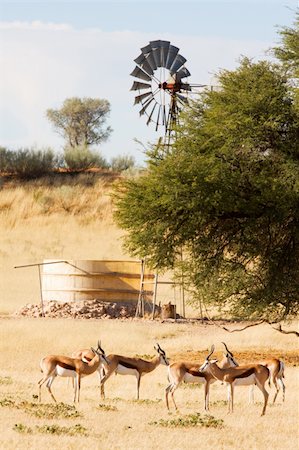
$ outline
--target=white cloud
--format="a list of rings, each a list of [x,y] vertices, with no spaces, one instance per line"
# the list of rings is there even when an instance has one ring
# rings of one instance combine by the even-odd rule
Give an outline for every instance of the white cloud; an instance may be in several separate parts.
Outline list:
[[[270,42],[235,40],[212,36],[184,36],[166,33],[158,36],[153,34],[127,31],[117,32],[105,32],[99,29],[76,29],[67,24],[36,22],[0,22],[0,63],[2,68],[0,78],[1,119],[0,130],[0,144],[13,148],[35,144],[39,146],[52,146],[59,150],[63,142],[53,131],[45,116],[46,109],[60,107],[65,98],[73,96],[106,98],[110,101],[112,110],[109,122],[114,131],[109,141],[103,145],[102,151],[107,160],[112,156],[126,153],[135,154],[138,161],[142,161],[143,155],[136,150],[135,137],[144,142],[156,140],[157,136],[153,128],[147,127],[143,117],[139,118],[138,107],[133,107],[134,95],[129,90],[133,81],[129,74],[134,68],[134,60],[140,52],[140,48],[151,40],[160,39],[170,40],[187,59],[186,65],[192,74],[190,81],[196,83],[209,83],[213,74],[221,68],[234,69],[240,55],[244,54],[251,57],[264,57],[264,51],[270,46]]]

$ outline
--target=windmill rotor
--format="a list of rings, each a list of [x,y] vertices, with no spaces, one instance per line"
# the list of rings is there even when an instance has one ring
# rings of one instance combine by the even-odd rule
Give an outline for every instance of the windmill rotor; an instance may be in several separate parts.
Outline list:
[[[185,66],[186,60],[179,52],[179,48],[164,40],[155,40],[141,48],[141,54],[133,61],[137,64],[130,75],[137,79],[133,83],[131,90],[136,92],[134,104],[142,107],[139,111],[140,116],[147,115],[147,125],[154,123],[156,131],[162,126],[165,131],[165,135],[171,133],[178,121],[179,113],[188,103],[188,96],[194,87],[205,86],[203,85],[192,85],[185,80],[191,75],[189,71]]]

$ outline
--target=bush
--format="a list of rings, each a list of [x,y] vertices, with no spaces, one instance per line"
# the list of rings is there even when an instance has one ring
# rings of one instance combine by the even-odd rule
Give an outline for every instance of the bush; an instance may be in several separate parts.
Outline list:
[[[81,171],[90,168],[107,168],[108,165],[105,159],[98,152],[90,150],[87,146],[81,145],[83,146],[71,147],[67,147],[64,153],[64,157],[67,168],[71,170]]]
[[[27,148],[9,152],[12,159],[7,158],[10,164],[10,168],[8,171],[17,175],[23,178],[36,178],[49,173],[52,172],[55,166],[55,159],[53,151],[50,149],[38,150],[33,148],[25,149]]]
[[[111,159],[111,168],[113,171],[117,171],[119,172],[127,170],[135,166],[135,160],[133,156],[128,155],[124,155],[122,156],[118,156]]]
[[[0,173],[7,173],[11,172],[12,158],[12,154],[13,152],[9,150],[4,147],[0,147]]]

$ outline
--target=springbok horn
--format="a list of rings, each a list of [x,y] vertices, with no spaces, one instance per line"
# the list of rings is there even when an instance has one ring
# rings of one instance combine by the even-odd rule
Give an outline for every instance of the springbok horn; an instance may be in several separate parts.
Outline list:
[[[223,341],[222,343],[225,347],[226,351],[233,357],[233,356],[232,352],[230,352],[227,346]]]
[[[158,343],[156,344],[157,346],[157,350],[158,352],[163,354],[164,355],[165,355],[165,351],[163,350],[162,349]]]
[[[209,360],[210,357],[213,353],[215,349],[214,343],[211,348],[211,350],[209,354],[206,358],[206,360]]]
[[[102,348],[101,345],[101,341],[98,341],[98,347],[103,354],[105,354],[105,352]]]

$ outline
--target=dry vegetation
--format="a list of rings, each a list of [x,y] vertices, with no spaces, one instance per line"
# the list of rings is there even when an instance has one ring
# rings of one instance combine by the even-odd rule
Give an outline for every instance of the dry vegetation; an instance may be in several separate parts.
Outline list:
[[[1,284],[0,313],[10,313],[27,303],[39,303],[39,285],[37,268],[14,269],[14,266],[42,262],[44,258],[71,259],[108,259],[129,258],[122,250],[121,241],[122,232],[113,224],[110,191],[114,178],[91,173],[86,173],[75,177],[65,174],[54,179],[49,178],[20,184],[12,183],[6,183],[0,192],[0,268]]]
[[[39,302],[38,268],[14,269],[15,265],[40,263],[44,258],[73,259],[109,259],[128,258],[121,246],[122,233],[113,222],[110,196],[111,180],[89,173],[67,181],[61,179],[31,182],[23,185],[5,184],[0,192],[0,277],[1,284],[0,317],[0,416],[1,449],[38,449],[46,446],[52,449],[83,449],[87,448],[108,449],[175,449],[203,447],[217,449],[282,449],[296,449],[298,444],[298,339],[293,335],[282,335],[266,325],[231,334],[214,325],[193,323],[165,323],[129,320],[123,321],[103,320],[11,318],[11,313],[25,304]],[[148,357],[154,355],[153,345],[158,341],[173,361],[185,358],[202,361],[206,350],[214,342],[220,357],[221,341],[226,341],[240,361],[249,361],[270,354],[280,357],[286,362],[286,403],[282,404],[280,394],[274,406],[270,404],[265,417],[260,418],[261,394],[256,392],[257,404],[248,406],[248,387],[237,388],[235,402],[235,414],[226,415],[226,388],[217,382],[211,388],[211,412],[213,419],[206,417],[203,410],[203,387],[182,386],[175,395],[181,412],[168,414],[164,402],[164,390],[167,384],[166,368],[162,366],[142,379],[139,402],[134,401],[136,384],[133,377],[112,376],[106,384],[107,400],[101,402],[97,374],[83,379],[80,404],[76,409],[72,407],[72,384],[63,378],[55,380],[53,390],[61,404],[54,408],[47,390],[43,390],[43,404],[37,404],[37,382],[40,378],[39,359],[49,353],[68,354],[82,347],[95,346],[99,337],[107,352]],[[298,324],[294,323],[289,326],[294,329]]]

